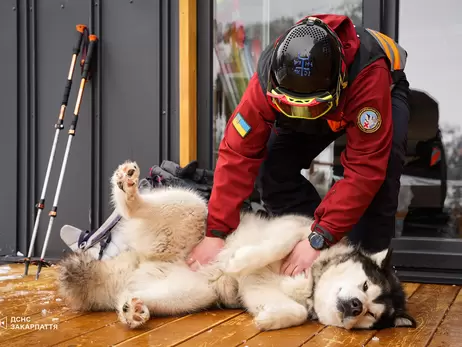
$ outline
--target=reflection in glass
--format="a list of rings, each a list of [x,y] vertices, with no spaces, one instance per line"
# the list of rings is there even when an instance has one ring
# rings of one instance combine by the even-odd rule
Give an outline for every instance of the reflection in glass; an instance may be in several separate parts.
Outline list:
[[[400,195],[401,210],[399,214],[402,220],[397,236],[414,236],[456,238],[462,237],[462,134],[461,130],[462,120],[457,104],[460,98],[458,90],[462,76],[460,65],[462,58],[462,49],[453,43],[462,41],[462,20],[460,16],[462,5],[461,1],[449,0],[439,3],[437,14],[432,6],[426,5],[417,0],[400,1],[399,32],[400,44],[409,52],[406,73],[413,90],[411,101],[412,112],[409,127],[408,159],[403,177]],[[429,42],[431,42],[431,50],[437,55],[429,56]],[[438,66],[434,65],[437,56]]]
[[[306,1],[288,0],[284,1],[266,0],[241,1],[237,0],[215,0],[214,33],[214,46],[213,50],[214,68],[214,113],[214,161],[216,161],[218,147],[223,135],[224,129],[229,118],[240,101],[250,78],[255,72],[258,60],[263,49],[282,33],[302,18],[311,14],[324,13],[347,14],[357,26],[362,24],[362,0],[316,0]],[[332,169],[332,151],[330,147],[318,156],[317,160],[322,163],[327,161],[328,165],[319,165],[316,169],[312,168],[309,172],[304,174],[317,182],[320,190],[328,190]]]

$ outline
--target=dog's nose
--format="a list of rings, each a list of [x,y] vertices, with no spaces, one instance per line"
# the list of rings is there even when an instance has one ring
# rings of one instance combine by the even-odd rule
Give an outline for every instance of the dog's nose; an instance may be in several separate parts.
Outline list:
[[[357,298],[353,298],[346,300],[342,300],[338,306],[338,309],[343,313],[344,317],[347,317],[356,316],[360,315],[363,309],[363,306],[361,301]]]
[[[363,310],[362,303],[359,299],[355,298],[354,298],[349,301],[349,303],[351,308],[351,312],[353,316],[358,316],[362,311]]]

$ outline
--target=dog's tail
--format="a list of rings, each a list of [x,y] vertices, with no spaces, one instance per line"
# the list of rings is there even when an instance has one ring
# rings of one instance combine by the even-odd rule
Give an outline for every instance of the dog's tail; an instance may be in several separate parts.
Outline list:
[[[132,273],[135,268],[136,262],[135,256],[123,253],[111,259],[103,261],[95,259],[89,254],[85,252],[75,252],[65,256],[58,264],[58,292],[72,309],[80,311],[99,311],[112,310],[116,308],[117,301],[117,297],[122,291],[128,280],[127,276]]]

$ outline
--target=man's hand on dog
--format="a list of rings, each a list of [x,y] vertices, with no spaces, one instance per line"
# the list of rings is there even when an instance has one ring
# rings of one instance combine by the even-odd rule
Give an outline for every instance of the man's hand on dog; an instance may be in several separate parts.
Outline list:
[[[204,265],[209,263],[214,260],[217,255],[223,247],[225,243],[223,239],[212,237],[205,237],[201,242],[194,247],[187,259],[187,264],[193,271],[197,271],[200,265]]]
[[[281,266],[280,273],[284,275],[290,276],[294,276],[303,272],[304,271],[309,269],[314,261],[319,256],[320,252],[312,248],[307,238],[297,244],[292,251],[284,260]]]

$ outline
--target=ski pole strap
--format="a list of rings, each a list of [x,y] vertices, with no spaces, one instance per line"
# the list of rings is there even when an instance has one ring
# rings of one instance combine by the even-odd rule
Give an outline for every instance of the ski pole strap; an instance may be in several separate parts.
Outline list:
[[[107,247],[111,241],[112,237],[112,235],[113,234],[109,233],[105,241],[103,238],[100,242],[100,251],[98,256],[98,260],[102,260],[103,255],[104,251]]]

